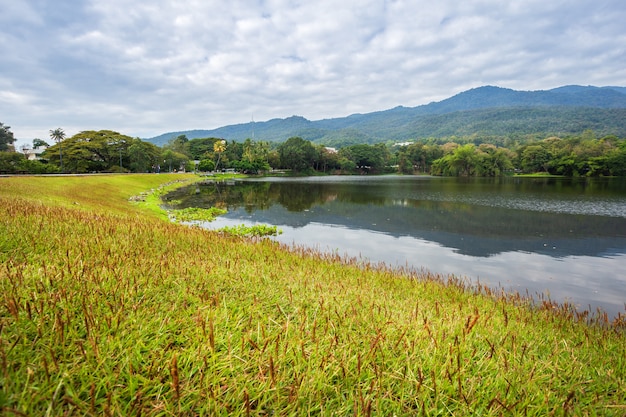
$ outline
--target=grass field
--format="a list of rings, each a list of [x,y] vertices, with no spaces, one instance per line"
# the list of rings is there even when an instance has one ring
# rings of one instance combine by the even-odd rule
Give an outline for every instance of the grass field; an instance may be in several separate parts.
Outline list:
[[[496,294],[484,288],[466,288],[460,280],[423,273],[400,273],[302,249],[291,252],[268,240],[252,240],[172,223],[153,204],[130,203],[129,198],[167,183],[195,178],[190,174],[0,178],[0,414],[9,416],[116,415],[290,415],[399,415],[559,415],[626,415],[626,341],[624,317],[609,324],[602,315],[590,317],[544,300],[534,307],[517,295]]]

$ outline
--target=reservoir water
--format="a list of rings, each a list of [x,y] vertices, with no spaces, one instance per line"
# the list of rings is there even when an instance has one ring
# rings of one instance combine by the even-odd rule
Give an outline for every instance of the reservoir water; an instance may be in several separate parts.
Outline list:
[[[390,266],[427,270],[464,279],[538,298],[542,296],[558,302],[568,302],[593,313],[599,308],[613,316],[626,313],[626,179],[548,178],[520,178],[516,177],[465,179],[418,176],[326,176],[298,178],[267,178],[208,183],[180,189],[166,196],[179,202],[176,207],[224,207],[229,213],[203,226],[214,229],[241,224],[270,224],[278,226],[284,233],[272,239],[288,245],[296,245],[358,258],[374,263],[383,262]]]

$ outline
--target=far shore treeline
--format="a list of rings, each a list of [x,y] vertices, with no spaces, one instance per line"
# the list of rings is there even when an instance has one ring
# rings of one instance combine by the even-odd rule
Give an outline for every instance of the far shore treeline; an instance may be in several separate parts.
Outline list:
[[[195,171],[205,172],[228,169],[250,174],[259,174],[278,169],[303,174],[381,174],[385,173],[424,174],[451,176],[500,176],[518,173],[541,173],[566,176],[626,176],[626,139],[611,135],[599,137],[589,130],[576,135],[517,138],[510,138],[474,135],[466,137],[427,138],[401,143],[353,144],[339,148],[331,148],[297,137],[292,137],[281,143],[247,139],[242,142],[230,141],[220,138],[202,138],[188,139],[184,134],[172,139],[163,147],[110,130],[84,131],[68,138],[61,128],[50,131],[50,144],[41,138],[33,141],[32,150],[39,149],[36,157],[25,150],[16,150],[13,145],[14,139],[9,127],[0,122],[0,174],[39,174],[111,172],[128,173]]]

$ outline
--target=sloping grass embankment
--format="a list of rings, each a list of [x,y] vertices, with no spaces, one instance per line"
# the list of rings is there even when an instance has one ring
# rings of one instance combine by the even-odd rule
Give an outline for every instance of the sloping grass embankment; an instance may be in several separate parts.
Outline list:
[[[584,323],[571,312],[548,303],[532,308],[520,297],[490,294],[426,273],[402,274],[304,250],[290,252],[265,239],[257,242],[168,222],[127,200],[134,194],[183,177],[174,174],[63,178],[0,178],[0,414],[5,415],[452,415],[624,415],[626,411],[626,340],[621,323]]]

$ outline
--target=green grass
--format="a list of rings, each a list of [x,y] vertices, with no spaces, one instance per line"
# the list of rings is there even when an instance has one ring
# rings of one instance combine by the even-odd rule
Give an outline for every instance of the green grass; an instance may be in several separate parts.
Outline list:
[[[243,224],[235,226],[226,226],[217,230],[219,231],[240,236],[256,237],[275,236],[282,234],[282,230],[277,228],[277,226],[262,224],[256,224],[251,226],[247,226]]]
[[[51,205],[59,205],[90,210],[96,210],[117,213],[124,213],[130,210],[128,202],[130,197],[145,193],[152,199],[153,205],[140,205],[144,211],[163,216],[163,212],[159,208],[160,203],[158,190],[165,190],[183,182],[197,180],[196,176],[192,174],[140,174],[136,175],[97,175],[75,176],[44,176],[0,178],[0,191],[3,198],[19,198]]]
[[[227,213],[227,210],[213,207],[207,209],[192,207],[177,210],[173,210],[171,215],[175,221],[182,222],[212,221],[218,216]]]
[[[435,276],[426,272],[402,273],[304,249],[289,251],[266,239],[256,241],[168,222],[158,212],[128,199],[178,179],[194,180],[193,176],[124,175],[99,177],[0,178],[0,415],[165,415],[532,415],[624,415],[626,411],[626,348],[623,317],[611,324],[601,314],[593,319],[543,299],[535,308],[520,296],[494,293],[484,288],[467,288],[459,279]]]

